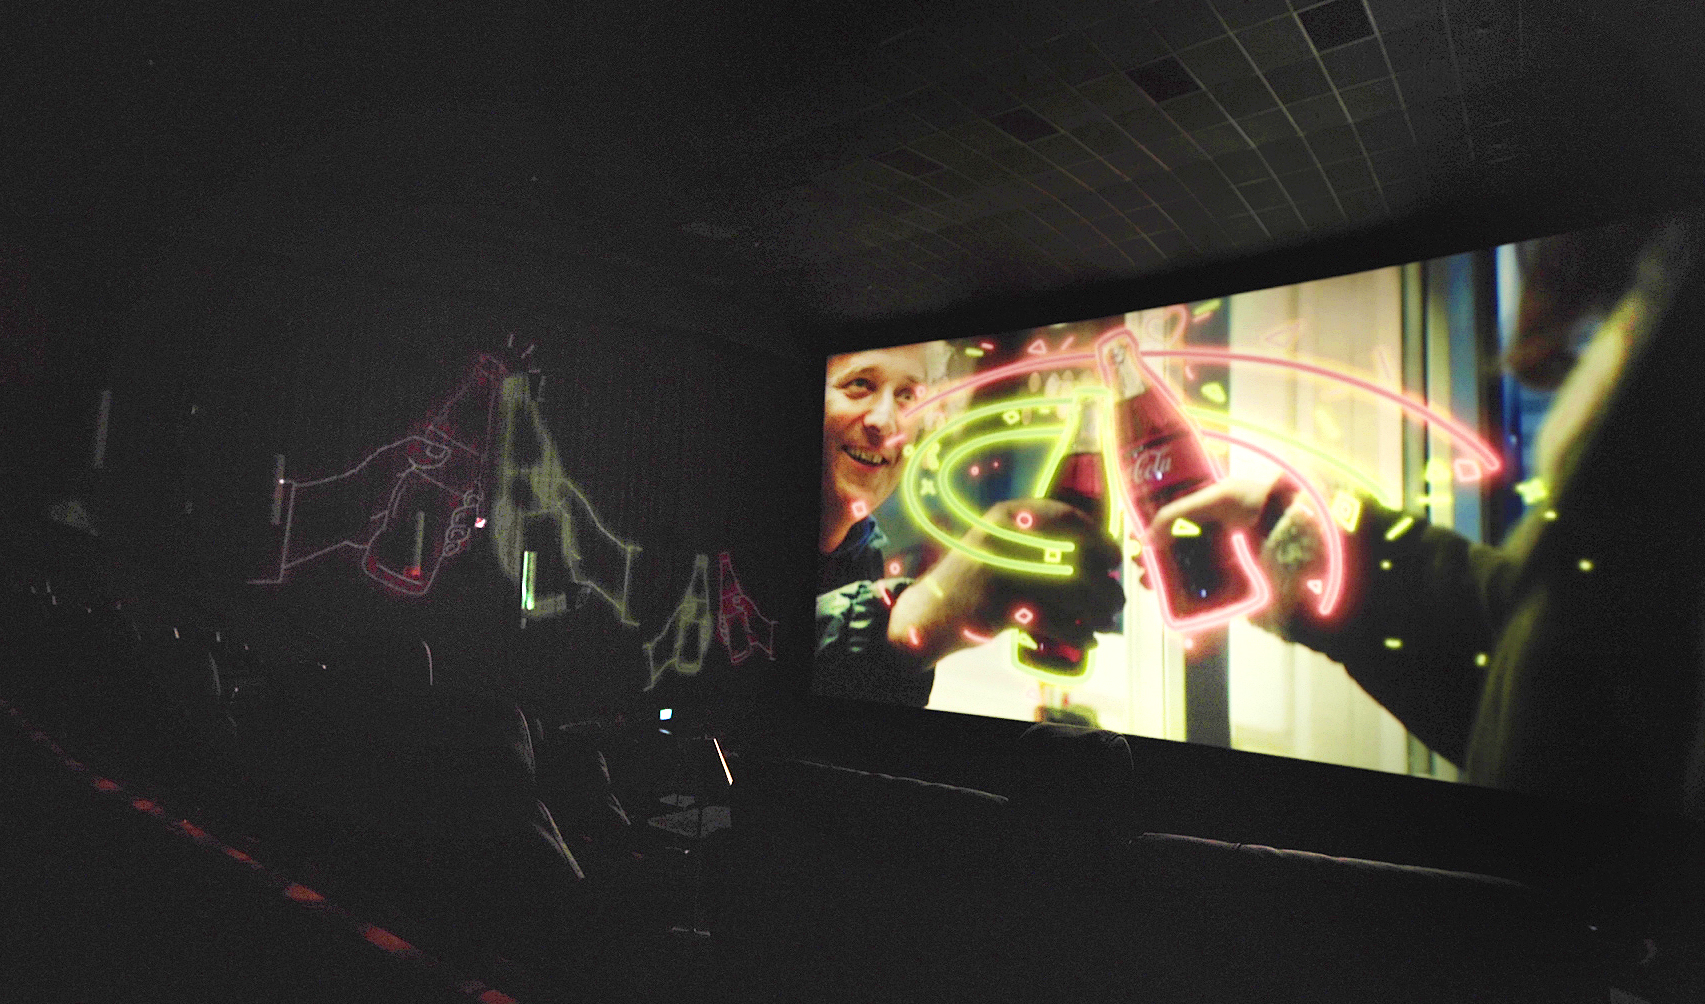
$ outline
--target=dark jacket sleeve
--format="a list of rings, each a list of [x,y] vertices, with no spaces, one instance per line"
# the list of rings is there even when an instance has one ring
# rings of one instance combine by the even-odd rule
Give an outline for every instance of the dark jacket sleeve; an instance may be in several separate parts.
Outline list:
[[[933,686],[934,669],[924,669],[890,645],[887,635],[891,601],[911,583],[908,579],[889,579],[878,582],[857,581],[818,595],[816,609],[817,640],[812,692],[822,696],[881,701],[919,707],[926,706]],[[881,594],[885,587],[890,598],[886,603]]]
[[[1321,618],[1311,604],[1304,603],[1283,631],[1288,637],[1343,664],[1357,682],[1435,752],[1461,766],[1486,676],[1486,668],[1505,623],[1517,562],[1504,550],[1473,543],[1456,533],[1363,498],[1360,518],[1354,531],[1346,534],[1346,581],[1343,602],[1329,618]],[[1266,547],[1283,558],[1287,536],[1301,534],[1300,514],[1293,510],[1276,528]]]

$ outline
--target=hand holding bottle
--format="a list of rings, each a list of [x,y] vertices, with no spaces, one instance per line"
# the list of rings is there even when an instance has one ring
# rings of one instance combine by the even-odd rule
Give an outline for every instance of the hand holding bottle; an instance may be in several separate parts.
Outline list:
[[[1007,571],[954,549],[895,600],[887,636],[897,650],[915,655],[923,669],[954,651],[978,643],[972,635],[988,638],[1010,627],[1019,627],[1035,636],[1056,639],[1081,649],[1092,645],[1095,630],[1108,631],[1124,602],[1122,587],[1112,575],[1120,563],[1117,549],[1094,519],[1070,505],[1052,499],[1027,499],[999,502],[984,515],[990,523],[1040,536],[1073,540],[1076,573],[1069,578],[1051,578]],[[966,535],[965,542],[982,549],[991,546],[987,533],[976,528]]]

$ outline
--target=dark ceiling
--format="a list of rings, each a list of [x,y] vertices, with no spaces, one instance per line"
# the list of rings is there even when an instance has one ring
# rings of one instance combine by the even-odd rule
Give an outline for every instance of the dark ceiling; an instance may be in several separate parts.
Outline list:
[[[556,168],[541,204],[625,253],[700,283],[770,298],[817,344],[898,336],[925,319],[992,330],[1111,312],[1161,290],[1249,288],[1338,264],[1346,268],[1533,233],[1699,197],[1702,93],[1695,58],[1705,19],[1698,4],[1549,4],[1528,0],[1051,0],[1047,2],[597,6],[442,4],[400,14],[159,16],[54,6],[13,26],[7,52],[0,220],[57,304],[80,310],[120,308],[146,287],[149,253],[176,222],[265,162],[377,123],[401,108],[474,102],[521,108],[550,127]]]

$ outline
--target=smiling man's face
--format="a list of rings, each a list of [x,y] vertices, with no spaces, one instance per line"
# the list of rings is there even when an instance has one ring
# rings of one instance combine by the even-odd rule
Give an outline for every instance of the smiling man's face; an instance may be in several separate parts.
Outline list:
[[[919,345],[834,356],[828,360],[825,392],[823,476],[824,528],[851,523],[879,507],[893,492],[900,478],[902,449],[915,436],[921,416],[904,417],[904,413],[921,400],[925,374],[925,348]]]

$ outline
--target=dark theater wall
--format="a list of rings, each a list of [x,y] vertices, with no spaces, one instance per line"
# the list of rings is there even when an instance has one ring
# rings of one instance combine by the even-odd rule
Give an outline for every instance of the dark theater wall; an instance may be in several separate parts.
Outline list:
[[[517,694],[549,716],[652,702],[711,700],[756,692],[781,661],[809,650],[795,584],[806,580],[817,458],[810,400],[799,400],[816,366],[790,354],[785,332],[737,294],[608,258],[545,197],[507,194],[510,180],[536,177],[528,156],[548,148],[527,125],[481,109],[479,129],[464,129],[467,111],[417,112],[270,165],[187,227],[159,288],[114,321],[109,335],[112,402],[99,508],[109,535],[229,604],[335,648],[353,641],[397,649],[399,667],[412,667],[421,639],[431,647],[436,679]]]

